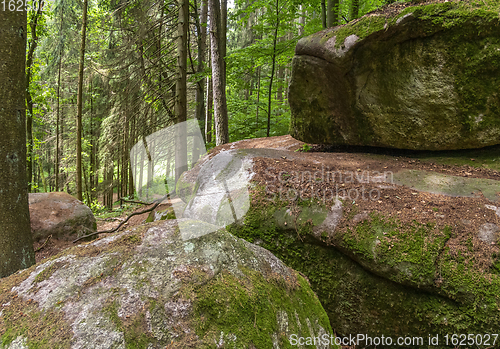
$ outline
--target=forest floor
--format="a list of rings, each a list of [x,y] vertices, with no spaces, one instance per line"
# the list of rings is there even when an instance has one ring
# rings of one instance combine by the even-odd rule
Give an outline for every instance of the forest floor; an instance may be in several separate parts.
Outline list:
[[[437,175],[452,176],[456,178],[483,180],[500,180],[500,146],[471,150],[431,152],[349,147],[330,147],[318,145],[307,145],[287,135],[283,136],[239,141],[214,148],[209,154],[214,155],[223,150],[253,148],[269,148],[289,151],[290,155],[279,161],[268,158],[256,158],[254,165],[254,171],[258,176],[253,180],[266,182],[263,173],[279,176],[280,173],[301,173],[332,170],[344,173],[399,173],[403,170],[423,171]],[[486,208],[493,205],[500,206],[500,195],[493,201],[476,190],[467,197],[448,195],[438,195],[416,190],[405,185],[390,185],[381,192],[381,196],[376,200],[357,200],[354,204],[357,212],[369,212],[376,211],[385,216],[396,217],[400,220],[410,222],[415,219],[436,220],[441,225],[459,226],[459,230],[470,230],[472,226],[477,226],[486,221],[500,225],[500,216],[492,209]],[[117,207],[111,218],[109,214],[96,217],[98,231],[109,230],[118,226],[130,213],[142,211],[152,206],[130,205],[120,211]],[[37,262],[73,245],[71,242],[52,239],[36,254]],[[345,181],[340,184],[345,190],[364,188],[368,191],[376,187],[378,183],[350,183]],[[132,217],[119,231],[144,223],[150,214],[145,213]],[[286,184],[300,190],[308,185],[291,180]],[[316,189],[330,185],[327,181],[313,182]],[[155,211],[163,211],[171,205],[165,201]],[[35,249],[39,248],[44,242],[35,243]],[[351,224],[344,219],[343,224]]]

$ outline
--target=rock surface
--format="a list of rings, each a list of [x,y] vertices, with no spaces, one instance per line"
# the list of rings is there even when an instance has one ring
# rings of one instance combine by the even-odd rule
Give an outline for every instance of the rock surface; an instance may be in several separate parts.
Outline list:
[[[328,29],[302,39],[297,44],[289,93],[291,112],[291,135],[305,142],[338,145],[374,146],[404,149],[436,150],[478,148],[500,143],[500,30],[499,5],[495,2],[465,1],[448,1],[369,14],[346,25]]]
[[[334,331],[345,336],[358,334],[402,336],[425,336],[429,333],[457,333],[465,329],[479,333],[489,333],[500,325],[500,302],[497,297],[500,292],[500,253],[498,237],[498,197],[500,180],[482,180],[421,171],[416,182],[413,175],[407,178],[408,170],[382,174],[376,170],[387,168],[387,164],[376,160],[368,163],[369,170],[359,168],[360,164],[343,161],[344,154],[299,153],[272,149],[229,149],[222,152],[226,158],[223,163],[213,154],[205,158],[193,169],[183,175],[183,187],[188,188],[187,207],[196,202],[197,188],[207,188],[211,178],[202,167],[213,168],[217,163],[220,181],[227,175],[229,180],[232,173],[230,164],[244,163],[250,183],[250,207],[244,217],[228,227],[229,232],[267,248],[290,266],[306,275],[328,314]],[[379,191],[377,196],[352,199],[350,193],[362,190],[366,192]],[[222,194],[219,200],[211,201],[211,210],[216,213],[226,205]],[[475,192],[456,190],[460,183],[469,185]],[[324,194],[326,190],[332,192],[342,187],[339,197]],[[428,183],[417,190],[407,187],[415,183]],[[187,216],[198,213],[193,209],[185,212]]]
[[[45,239],[51,235],[55,238],[61,239],[72,240],[78,237],[89,233],[95,231],[96,227],[96,222],[92,212],[89,208],[80,201],[65,192],[53,192],[49,193],[29,193],[29,204],[31,227],[34,241]]]
[[[288,338],[293,334],[306,337],[332,334],[328,319],[316,296],[305,279],[266,250],[237,238],[223,230],[196,239],[182,240],[178,226],[186,225],[202,229],[207,223],[191,220],[166,220],[148,224],[86,244],[69,249],[49,260],[0,281],[0,348],[89,348],[98,349],[121,348],[292,348]],[[336,347],[325,345],[317,348]]]

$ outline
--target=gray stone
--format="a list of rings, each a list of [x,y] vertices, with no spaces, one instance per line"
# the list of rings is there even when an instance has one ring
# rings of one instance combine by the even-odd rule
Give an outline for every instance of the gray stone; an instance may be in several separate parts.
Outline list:
[[[498,233],[500,229],[496,224],[492,223],[483,223],[479,228],[478,234],[478,238],[482,241],[489,244],[496,243],[498,240]]]
[[[130,347],[153,348],[207,348],[218,342],[218,347],[251,348],[253,343],[261,343],[261,348],[282,348],[292,334],[308,337],[333,334],[327,316],[306,280],[300,274],[289,268],[267,250],[235,237],[224,230],[186,241],[180,236],[178,224],[208,224],[187,220],[166,220],[148,224],[87,244],[76,246],[51,259],[22,272],[0,280],[0,304],[3,304],[0,319],[0,348],[14,349],[35,346],[39,348],[67,347],[76,348],[126,348]],[[37,327],[38,322],[47,335],[23,330],[27,326]],[[7,315],[23,309],[24,317]],[[58,330],[59,339],[49,335]],[[10,329],[5,335],[1,330],[6,327]],[[27,346],[15,344],[24,342]]]
[[[289,93],[289,101],[292,116],[290,130],[292,136],[305,142],[338,145],[374,146],[407,149],[435,150],[477,148],[500,143],[500,102],[499,85],[500,67],[497,63],[500,56],[500,21],[497,10],[491,9],[485,2],[478,2],[473,9],[467,2],[450,1],[406,8],[389,14],[373,13],[342,26],[327,29],[302,39],[297,44]]]
[[[63,192],[52,192],[50,193],[29,193],[29,200],[30,219],[33,238],[35,241],[45,239],[51,235],[55,238],[71,240],[96,230],[96,222],[92,212],[89,208],[80,201],[68,194]]]

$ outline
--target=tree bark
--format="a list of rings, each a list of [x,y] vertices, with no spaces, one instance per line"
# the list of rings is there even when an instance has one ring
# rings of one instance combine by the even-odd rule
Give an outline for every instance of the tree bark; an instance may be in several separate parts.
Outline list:
[[[326,0],[321,0],[321,6],[322,12],[321,10],[322,25],[323,29],[326,29],[327,27],[327,15],[326,4]]]
[[[206,103],[206,108],[205,129],[205,137],[206,143],[208,143],[212,142],[212,120],[213,100],[212,81],[209,77],[207,80],[207,85],[206,92],[207,90]]]
[[[212,72],[213,95],[214,109],[214,115],[216,138],[216,145],[224,144],[229,142],[228,125],[228,121],[224,75],[224,65],[222,56],[223,52],[221,48],[221,30],[220,7],[219,0],[210,0],[209,12],[210,16],[210,32],[211,50]]]
[[[327,28],[329,28],[338,25],[338,10],[339,0],[327,0]]]
[[[25,75],[27,20],[25,11],[0,11],[0,60],[3,64],[0,64],[0,92],[0,122],[2,126],[0,133],[0,239],[0,278],[5,277],[21,269],[27,268],[36,263],[35,259],[30,224],[26,169],[26,150]]]
[[[202,0],[201,8],[201,12],[199,25],[198,42],[198,62],[197,73],[201,73],[205,71],[206,50],[207,30],[206,26],[207,24],[207,20],[208,4],[207,0]],[[205,78],[202,78],[197,81],[196,100],[196,116],[197,120],[202,121],[201,127],[203,128],[204,121],[205,115],[204,91],[205,87]]]
[[[270,135],[271,112],[272,92],[272,88],[274,77],[276,62],[276,55],[277,57],[276,51],[278,36],[278,31],[280,23],[279,12],[279,0],[276,0],[276,25],[273,40],[272,66],[269,86],[268,93],[268,115],[266,135],[268,138]]]
[[[177,180],[183,172],[187,170],[187,134],[186,130],[187,110],[187,47],[189,19],[189,14],[188,10],[189,4],[189,0],[179,0],[178,36],[177,39],[177,53],[178,57],[177,66],[176,96],[175,103],[175,112],[177,128],[175,135],[175,180]]]
[[[198,62],[197,73],[202,74],[205,70],[207,28],[208,0],[202,0],[201,9],[200,21],[197,21],[198,27]],[[205,78],[203,77],[197,81],[196,98],[196,116],[200,129],[203,138],[205,138],[205,103],[204,98],[205,90]],[[198,144],[202,141],[195,137],[193,141],[192,158],[191,162],[193,167],[200,157],[203,144]]]
[[[76,153],[77,151],[76,170],[77,199],[81,201],[83,200],[82,189],[82,145],[81,141],[82,135],[82,118],[83,96],[83,84],[84,62],[86,38],[87,12],[88,0],[83,0],[83,15],[82,20],[81,43],[80,53],[79,72],[78,88],[77,103],[77,135],[76,144],[77,146]]]
[[[60,187],[59,179],[60,159],[60,95],[61,75],[62,55],[62,51],[60,54],[58,70],[57,96],[57,100],[56,123],[56,144],[55,167],[55,191],[59,191]]]
[[[299,18],[299,23],[298,32],[299,36],[303,36],[304,35],[305,19],[305,14],[304,5],[300,5],[300,12],[301,14]]]
[[[27,154],[28,162],[27,166],[28,182],[28,192],[31,192],[32,188],[33,168],[33,133],[32,129],[33,121],[33,100],[30,91],[30,87],[32,76],[32,69],[34,53],[38,44],[37,28],[39,19],[42,15],[42,1],[39,0],[37,12],[33,16],[31,19],[30,24],[31,39],[28,44],[28,51],[26,59],[26,90],[25,88],[27,110],[26,121],[27,143]]]
[[[357,19],[359,16],[359,0],[352,0],[351,3],[351,20]]]

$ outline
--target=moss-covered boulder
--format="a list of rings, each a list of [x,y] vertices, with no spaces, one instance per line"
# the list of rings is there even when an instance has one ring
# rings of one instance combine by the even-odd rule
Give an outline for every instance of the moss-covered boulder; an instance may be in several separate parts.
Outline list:
[[[293,348],[294,336],[307,338],[322,337],[322,344],[318,348],[334,348],[326,343],[326,338],[335,340],[326,314],[305,278],[285,265],[268,251],[238,238],[223,230],[195,239],[183,240],[179,232],[179,225],[200,226],[207,224],[192,220],[167,220],[149,224],[70,249],[46,261],[14,275],[0,280],[0,348],[149,348]],[[302,348],[316,348],[310,344]]]
[[[435,150],[477,148],[500,143],[500,19],[498,15],[500,5],[494,1],[468,1],[443,2],[409,7],[400,6],[369,14],[346,25],[328,29],[302,39],[297,44],[289,93],[289,101],[292,115],[290,128],[291,136],[306,142],[340,145],[376,146],[393,148]]]
[[[450,191],[450,184],[458,180],[454,176],[439,174],[439,181],[431,182],[432,186],[419,187],[420,192],[407,186],[405,173],[383,176],[376,170],[388,167],[379,157],[369,164],[370,170],[362,170],[360,158],[345,160],[346,154],[310,154],[268,149],[240,149],[230,151],[231,158],[245,161],[250,180],[250,206],[245,216],[226,228],[233,234],[270,250],[288,265],[306,275],[328,314],[333,329],[342,336],[368,335],[373,337],[388,336],[392,338],[411,336],[423,340],[405,347],[428,348],[429,334],[439,337],[439,345],[432,344],[432,348],[454,347],[451,335],[463,333],[494,333],[500,325],[500,230],[497,224],[500,210],[491,195],[471,196],[470,191]],[[486,186],[475,186],[478,191],[500,193],[500,180],[489,180]],[[191,175],[193,187],[204,187],[209,181],[207,177]],[[378,192],[378,196],[361,195],[354,200],[342,194],[357,192]],[[214,211],[221,209],[225,204],[212,201]],[[337,197],[324,193],[341,188]],[[467,187],[474,178],[463,178],[462,184]],[[204,172],[200,169],[194,168],[192,174]],[[360,341],[356,344],[362,347],[368,342]],[[494,338],[490,336],[488,344],[492,345]],[[392,347],[377,345],[377,349]],[[443,192],[455,195],[444,197]],[[434,174],[425,172],[425,178]]]
[[[73,240],[78,237],[88,234],[96,230],[96,220],[90,208],[72,196],[67,193],[61,192],[53,192],[49,193],[29,193],[29,205],[31,228],[34,241],[42,240],[47,238],[52,235],[55,238],[66,240]]]

